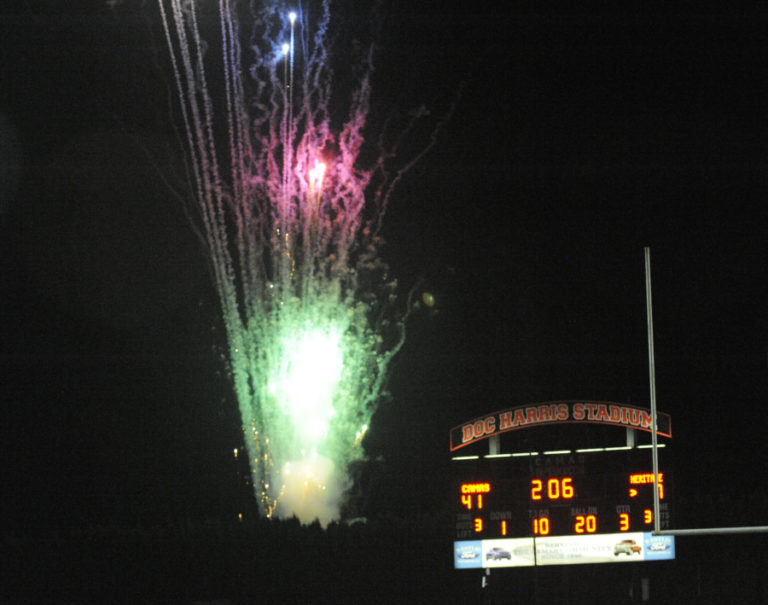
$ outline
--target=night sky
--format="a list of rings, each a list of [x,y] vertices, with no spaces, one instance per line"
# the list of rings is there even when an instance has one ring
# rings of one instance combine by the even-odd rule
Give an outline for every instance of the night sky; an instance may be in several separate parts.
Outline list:
[[[713,3],[659,13],[611,10],[544,11],[535,3],[468,3],[436,12],[399,1],[385,3],[373,97],[373,119],[425,105],[433,124],[455,104],[430,154],[407,174],[392,199],[384,222],[382,254],[405,295],[413,284],[435,296],[435,307],[411,317],[406,345],[391,370],[391,400],[376,413],[366,448],[380,463],[369,480],[381,511],[440,508],[450,484],[449,428],[484,413],[532,402],[582,398],[649,405],[643,247],[651,247],[658,407],[672,416],[678,494],[765,494],[768,371],[767,274],[768,122],[765,116],[768,69],[768,12],[736,12]],[[0,145],[2,453],[3,513],[15,526],[158,522],[171,516],[230,514],[226,497],[238,482],[230,457],[241,440],[236,402],[225,372],[225,339],[206,255],[191,224],[177,111],[155,2],[105,3],[22,2],[0,11]],[[741,519],[708,519],[709,525],[766,524],[765,508]]]

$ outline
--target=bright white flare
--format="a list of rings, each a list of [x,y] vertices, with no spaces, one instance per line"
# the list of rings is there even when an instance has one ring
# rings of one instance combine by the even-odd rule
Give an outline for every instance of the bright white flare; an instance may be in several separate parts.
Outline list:
[[[334,412],[332,404],[342,374],[343,364],[343,354],[340,335],[335,329],[311,327],[295,335],[286,335],[282,341],[283,350],[279,358],[281,363],[269,380],[268,390],[289,414],[299,443],[306,447],[315,447],[327,434]]]
[[[324,175],[325,175],[326,167],[325,163],[315,160],[314,166],[309,171],[309,189],[310,193],[321,191]]]

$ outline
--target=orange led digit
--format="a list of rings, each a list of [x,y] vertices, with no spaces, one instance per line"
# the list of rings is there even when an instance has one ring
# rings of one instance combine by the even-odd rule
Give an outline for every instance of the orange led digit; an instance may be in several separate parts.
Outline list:
[[[507,524],[506,520],[502,520],[501,523],[501,532],[502,536],[506,536],[507,534]]]
[[[630,525],[629,520],[629,513],[621,513],[619,516],[619,527],[620,531],[624,532],[629,530]]]
[[[648,509],[643,510],[644,522],[646,524],[651,524],[653,521],[653,514],[652,510]]]
[[[592,533],[596,532],[597,526],[597,519],[595,515],[587,515],[586,520],[586,528],[588,533]]]
[[[563,498],[569,499],[573,498],[575,493],[572,483],[572,477],[564,477],[562,480],[562,492]]]
[[[542,498],[541,494],[543,485],[542,481],[539,479],[531,479],[531,500],[541,500]]]
[[[559,499],[560,497],[560,484],[557,478],[547,480],[547,495],[550,500]]]
[[[472,506],[472,504],[471,495],[467,494],[463,494],[462,493],[461,498],[462,505],[466,506],[467,510],[471,510]]]
[[[475,518],[474,521],[474,530],[477,534],[478,533],[482,532],[483,528],[483,519],[481,518]]]
[[[547,497],[551,500],[560,500],[560,481],[557,479],[549,479],[547,482]]]

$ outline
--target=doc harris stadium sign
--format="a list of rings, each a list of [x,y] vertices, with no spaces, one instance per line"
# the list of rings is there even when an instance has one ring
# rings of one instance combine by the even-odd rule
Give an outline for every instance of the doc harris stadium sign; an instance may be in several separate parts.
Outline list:
[[[545,425],[564,423],[593,423],[627,427],[651,432],[652,421],[650,409],[619,403],[588,401],[554,401],[519,406],[496,412],[470,421],[452,429],[450,436],[450,450],[455,450],[482,439],[508,431]],[[668,414],[657,412],[657,435],[671,437],[671,420]]]

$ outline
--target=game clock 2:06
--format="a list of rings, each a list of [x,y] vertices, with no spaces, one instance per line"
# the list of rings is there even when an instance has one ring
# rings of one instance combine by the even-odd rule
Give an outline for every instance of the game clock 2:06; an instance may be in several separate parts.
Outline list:
[[[465,513],[470,513],[472,533],[479,537],[489,532],[504,537],[520,534],[521,527],[518,523],[514,532],[511,511],[495,511],[489,515],[484,514],[496,509],[503,501],[508,508],[510,501],[516,501],[524,511],[518,509],[518,513],[528,517],[527,527],[524,531],[525,535],[541,535],[586,534],[637,531],[646,531],[653,524],[652,491],[655,478],[652,473],[632,473],[617,477],[623,497],[613,502],[606,502],[603,497],[596,503],[594,493],[585,495],[580,488],[588,482],[584,477],[562,476],[529,478],[526,495],[517,490],[517,497],[496,493],[493,482],[462,483],[460,487],[460,504]],[[660,500],[664,500],[664,474],[659,472],[658,492]]]
[[[544,480],[537,478],[531,479],[530,497],[532,501],[547,499],[549,500],[570,499],[574,498],[575,494],[572,477],[555,477]]]

